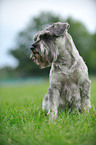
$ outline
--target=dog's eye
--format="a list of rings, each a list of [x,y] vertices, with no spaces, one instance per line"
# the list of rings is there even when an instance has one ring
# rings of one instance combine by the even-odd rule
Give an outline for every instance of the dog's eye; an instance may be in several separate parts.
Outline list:
[[[46,38],[48,38],[48,34],[45,33],[44,36]]]
[[[42,35],[40,35],[40,39],[48,39],[48,35],[46,34]]]
[[[50,35],[45,33],[43,36],[44,39],[49,39]]]

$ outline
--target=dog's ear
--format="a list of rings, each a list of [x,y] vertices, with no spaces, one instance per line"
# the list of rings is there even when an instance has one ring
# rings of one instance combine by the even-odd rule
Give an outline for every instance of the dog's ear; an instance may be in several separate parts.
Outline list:
[[[53,34],[54,32],[55,36],[59,36],[58,37],[63,35],[64,31],[68,29],[70,26],[68,23],[63,23],[57,22],[59,23],[54,23],[53,26]]]

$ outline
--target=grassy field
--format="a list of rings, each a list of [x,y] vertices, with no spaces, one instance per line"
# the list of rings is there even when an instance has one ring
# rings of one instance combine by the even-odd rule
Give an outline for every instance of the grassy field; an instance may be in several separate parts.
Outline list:
[[[95,145],[96,143],[96,78],[94,78],[90,80],[92,80],[91,89],[91,101],[92,107],[89,112],[90,113],[80,114],[72,114],[74,113],[69,114],[64,112],[58,115],[57,119],[49,124],[48,117],[45,117],[43,112],[42,111],[42,100],[44,96],[44,95],[47,91],[48,86],[48,82],[43,82],[36,85],[37,84],[31,85],[25,84],[9,86],[4,86],[0,87],[0,145]]]

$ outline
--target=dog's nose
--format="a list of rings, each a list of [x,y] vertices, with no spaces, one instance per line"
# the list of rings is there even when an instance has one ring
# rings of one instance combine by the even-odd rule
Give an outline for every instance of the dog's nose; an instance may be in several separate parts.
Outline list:
[[[34,46],[32,44],[30,47],[31,50],[34,50]]]

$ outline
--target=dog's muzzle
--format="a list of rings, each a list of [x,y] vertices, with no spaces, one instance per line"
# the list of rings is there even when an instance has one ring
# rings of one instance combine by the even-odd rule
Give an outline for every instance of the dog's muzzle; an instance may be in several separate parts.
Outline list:
[[[34,43],[34,44],[31,45],[30,48],[32,52],[30,56],[30,58],[33,58],[33,60],[35,56],[36,58],[37,53],[39,56],[39,52],[38,45]]]
[[[33,53],[37,53],[39,49],[39,44],[37,43],[33,43],[30,47],[30,48]]]

